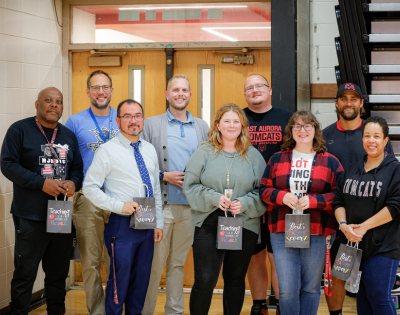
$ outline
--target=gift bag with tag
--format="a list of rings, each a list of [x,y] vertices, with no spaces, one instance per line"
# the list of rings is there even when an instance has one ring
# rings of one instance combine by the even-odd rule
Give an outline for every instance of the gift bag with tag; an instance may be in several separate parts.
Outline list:
[[[355,282],[349,282],[349,280],[348,279],[345,283],[345,287],[346,291],[353,293],[358,293],[360,282],[362,272],[360,270],[357,275],[357,278]]]
[[[303,214],[303,211],[300,210],[295,213],[302,213],[300,214],[286,214],[285,219],[285,247],[298,248],[310,248],[310,214]]]
[[[335,261],[332,271],[332,275],[342,280],[347,281],[351,283],[356,283],[358,276],[360,264],[361,264],[362,250],[358,249],[358,244],[357,242],[353,248],[352,243],[341,244],[337,255]]]
[[[155,197],[141,197],[140,188],[143,186],[147,187],[146,192],[149,190],[146,184],[142,184],[139,188],[139,198],[133,198],[133,201],[138,203],[139,207],[138,211],[134,212],[134,213],[131,217],[130,228],[135,229],[156,229],[156,216]]]
[[[243,232],[242,219],[238,218],[234,215],[233,217],[228,217],[225,211],[225,217],[218,217],[217,240],[217,249],[234,250],[242,250],[242,242]]]
[[[63,200],[58,201],[56,196],[54,200],[48,200],[47,218],[46,227],[46,231],[50,233],[60,233],[67,234],[71,233],[72,225],[72,202],[67,200],[65,194]]]

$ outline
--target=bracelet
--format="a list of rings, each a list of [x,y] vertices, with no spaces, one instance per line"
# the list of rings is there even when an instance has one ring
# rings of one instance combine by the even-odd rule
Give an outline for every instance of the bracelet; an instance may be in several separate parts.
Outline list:
[[[346,221],[343,221],[339,222],[339,231],[341,227],[341,225],[346,224],[347,226],[347,222]]]

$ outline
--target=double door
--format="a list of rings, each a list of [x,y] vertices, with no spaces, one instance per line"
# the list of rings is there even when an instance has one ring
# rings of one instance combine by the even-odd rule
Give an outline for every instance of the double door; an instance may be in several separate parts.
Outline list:
[[[214,114],[220,106],[226,103],[234,103],[243,108],[247,107],[244,96],[244,82],[248,75],[256,73],[261,74],[270,80],[271,76],[271,50],[254,50],[250,53],[254,56],[254,65],[237,65],[221,62],[221,57],[233,57],[233,54],[221,54],[206,50],[176,50],[174,54],[174,74],[185,74],[189,79],[191,86],[191,100],[187,108],[195,117],[201,117],[211,122]],[[89,107],[90,103],[86,93],[86,81],[91,72],[98,70],[105,70],[112,78],[114,90],[110,105],[115,108],[121,101],[128,98],[140,97],[145,110],[145,116],[149,117],[165,113],[166,109],[165,93],[166,87],[166,59],[165,52],[160,50],[152,51],[128,51],[122,58],[122,65],[118,67],[88,67],[89,52],[75,52],[72,59],[73,81],[73,103],[72,114],[77,113]],[[194,280],[192,249],[190,250],[185,267],[184,287],[191,288]],[[75,262],[75,282],[78,284],[83,282],[80,262]],[[216,288],[223,289],[223,284],[221,274]],[[102,272],[103,282],[106,278],[105,266],[103,263]],[[165,287],[165,269],[160,285]],[[203,69],[211,69],[208,73]],[[246,280],[246,290],[249,288]]]

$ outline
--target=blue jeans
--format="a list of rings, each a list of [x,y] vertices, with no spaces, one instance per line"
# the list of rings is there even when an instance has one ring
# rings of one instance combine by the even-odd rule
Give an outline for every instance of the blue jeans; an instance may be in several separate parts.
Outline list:
[[[375,256],[366,260],[362,260],[360,268],[362,272],[359,290],[357,294],[357,310],[358,314],[369,315],[396,315],[396,310],[394,304],[391,298],[391,291],[395,283],[397,268],[399,264],[399,260],[392,259],[387,257],[379,256]]]
[[[279,295],[281,315],[317,315],[320,299],[321,275],[324,271],[326,252],[326,236],[322,236],[312,235],[310,248],[285,248],[285,233],[271,233],[271,239],[279,283]]]

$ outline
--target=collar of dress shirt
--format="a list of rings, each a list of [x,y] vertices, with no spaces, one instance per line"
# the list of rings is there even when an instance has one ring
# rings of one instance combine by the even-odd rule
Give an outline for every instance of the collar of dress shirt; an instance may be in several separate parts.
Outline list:
[[[117,138],[120,142],[123,145],[127,148],[129,148],[133,150],[133,147],[129,144],[131,144],[131,141],[124,136],[120,131],[117,136]],[[142,147],[143,143],[141,136],[140,135],[138,142],[139,140],[139,147]]]
[[[186,111],[188,119],[186,120],[188,121],[183,122],[183,123],[179,120],[174,117],[171,113],[169,109],[167,109],[168,120],[171,121],[179,122],[180,124],[193,123],[194,123],[194,119],[192,115],[189,111]]]

